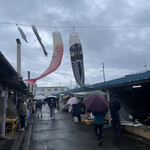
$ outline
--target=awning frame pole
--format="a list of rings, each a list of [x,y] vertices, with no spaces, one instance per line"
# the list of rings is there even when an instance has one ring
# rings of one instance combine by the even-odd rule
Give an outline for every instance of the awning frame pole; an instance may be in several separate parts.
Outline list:
[[[111,114],[109,109],[108,111],[108,116],[109,126],[111,127],[112,126],[111,121]],[[110,93],[108,89],[107,88],[106,92],[108,103],[110,100]]]
[[[5,90],[4,92],[3,105],[3,111],[2,122],[1,135],[2,138],[5,138],[5,127],[6,113],[7,104],[8,96],[8,91],[10,90]]]

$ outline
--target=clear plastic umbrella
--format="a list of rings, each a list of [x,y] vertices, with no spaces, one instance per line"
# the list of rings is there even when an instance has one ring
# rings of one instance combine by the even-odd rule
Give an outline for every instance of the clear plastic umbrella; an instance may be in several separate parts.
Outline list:
[[[71,105],[79,103],[81,100],[76,97],[72,97],[67,101],[68,102],[66,103]]]

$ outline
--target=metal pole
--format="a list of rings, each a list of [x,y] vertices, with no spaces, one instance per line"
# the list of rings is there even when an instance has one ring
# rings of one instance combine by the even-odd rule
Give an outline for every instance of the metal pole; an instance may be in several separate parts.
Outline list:
[[[21,43],[19,39],[16,39],[17,45],[17,72],[21,77]]]
[[[30,79],[30,71],[28,71],[28,79]],[[28,82],[28,89],[30,92],[30,84]]]
[[[5,138],[5,127],[6,113],[7,104],[8,94],[8,90],[5,90],[5,92],[3,100],[3,114],[2,123],[1,134],[2,138]]]
[[[103,77],[105,83],[105,74],[104,65],[104,61],[102,64],[103,72]]]
[[[110,110],[108,110],[108,116],[109,126],[111,126],[111,117]],[[108,89],[107,88],[106,92],[108,103],[110,100],[110,93]]]

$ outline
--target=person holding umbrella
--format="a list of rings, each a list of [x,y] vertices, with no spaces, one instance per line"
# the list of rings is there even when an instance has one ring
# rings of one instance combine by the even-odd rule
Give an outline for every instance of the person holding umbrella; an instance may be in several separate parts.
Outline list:
[[[94,116],[94,131],[98,140],[98,144],[101,145],[103,142],[103,128],[104,120],[106,113],[107,112],[103,111],[99,113],[95,111],[92,112],[92,113]]]
[[[105,97],[99,94],[91,94],[89,95],[84,98],[82,103],[84,104],[87,110],[91,110],[93,112],[94,118],[94,131],[98,140],[98,144],[101,145],[103,141],[103,136],[102,138],[103,130],[104,118],[109,107],[109,103],[108,102],[105,98]]]
[[[51,99],[48,103],[48,104],[50,108],[50,113],[51,119],[55,119],[55,112],[56,104],[53,98],[51,98]]]
[[[111,115],[112,121],[112,125],[115,133],[119,133],[120,134],[121,133],[120,122],[120,118],[119,111],[121,108],[120,102],[117,100],[116,96],[113,96],[113,100],[112,98],[109,103],[109,107]]]
[[[75,97],[71,97],[67,102],[67,104],[69,104],[72,109],[72,116],[74,117],[74,121],[76,122],[80,121],[80,113],[81,115],[80,108],[80,104],[81,100],[79,98]]]
[[[48,104],[48,105],[50,109],[50,115],[51,119],[55,119],[55,112],[56,104],[58,100],[56,96],[50,95],[52,96],[49,96],[43,100]]]
[[[80,116],[81,112],[80,111],[80,103],[76,103],[78,104],[73,104],[72,107],[73,108],[72,111],[72,116],[74,117],[74,121],[78,123],[80,120],[81,122]]]

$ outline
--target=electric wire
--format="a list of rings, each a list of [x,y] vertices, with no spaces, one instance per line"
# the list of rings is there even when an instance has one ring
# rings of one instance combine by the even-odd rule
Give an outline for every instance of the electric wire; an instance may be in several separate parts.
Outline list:
[[[99,69],[102,70],[102,63],[103,61],[104,62],[107,69],[107,65],[108,67],[110,63],[111,65],[119,63],[119,66],[123,66],[127,64],[130,64],[130,68],[131,66],[135,68],[140,66],[141,68],[142,64],[144,68],[144,65],[149,66],[150,66],[150,61],[148,61],[148,59],[150,60],[149,57],[150,59],[149,55],[142,55],[142,56],[142,58],[137,60],[138,59],[133,56],[134,57],[128,57],[132,55],[131,54],[129,54],[124,56],[113,58],[114,59],[104,60],[101,62],[100,61],[100,65],[97,64],[97,67],[94,67],[95,70]],[[67,26],[51,25],[47,25],[35,24],[35,26],[40,27],[53,28],[57,29],[55,28],[69,28],[75,30],[75,28],[86,29],[95,29],[106,28],[104,29],[113,28],[123,28],[121,29],[130,28],[150,28],[150,25],[107,25],[91,26]],[[19,23],[8,22],[4,22],[0,21],[0,24],[11,25],[28,26],[32,26],[31,24]],[[145,65],[144,62],[146,62],[147,63]],[[128,59],[128,60],[126,59],[127,57]],[[142,54],[142,51],[141,53]],[[146,61],[145,60],[146,58]]]
[[[52,25],[47,25],[35,24],[34,25],[39,27],[43,27],[58,28],[74,28],[72,29],[78,28],[87,29],[102,28],[150,28],[150,25],[106,25],[92,26],[66,26]],[[30,26],[34,24],[28,24],[22,23],[20,23],[8,22],[0,21],[0,24],[11,25],[17,25],[26,26]]]

